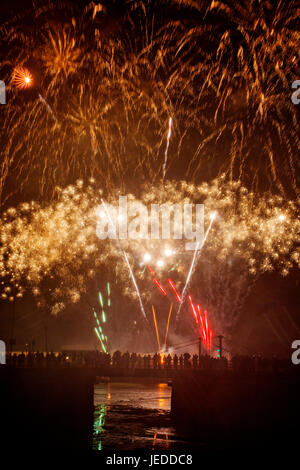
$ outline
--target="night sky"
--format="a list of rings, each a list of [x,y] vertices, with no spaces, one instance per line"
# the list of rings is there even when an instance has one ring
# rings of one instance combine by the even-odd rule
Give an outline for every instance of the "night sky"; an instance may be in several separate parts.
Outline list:
[[[0,77],[7,85],[7,104],[0,107],[2,161],[0,170],[2,218],[7,209],[34,200],[44,208],[58,201],[57,186],[64,188],[80,179],[85,182],[92,177],[107,199],[114,194],[134,194],[139,198],[147,184],[159,187],[166,146],[166,135],[169,116],[173,118],[166,177],[170,182],[183,181],[196,185],[224,176],[226,182],[237,180],[258,198],[281,196],[283,204],[296,203],[299,185],[299,106],[291,104],[291,83],[300,77],[299,50],[299,18],[296,14],[296,1],[289,2],[283,10],[277,8],[275,1],[240,2],[240,10],[229,0],[217,8],[209,1],[107,1],[99,2],[77,1],[51,2],[25,0],[0,3]],[[91,349],[98,347],[91,308],[98,305],[98,291],[104,289],[108,279],[113,285],[113,317],[109,325],[112,349],[151,350],[136,301],[126,298],[111,264],[108,260],[91,280],[82,266],[77,270],[86,282],[86,290],[77,303],[65,302],[65,308],[56,315],[51,314],[52,293],[56,282],[54,271],[42,281],[46,303],[39,307],[26,276],[23,297],[0,301],[0,337],[8,344],[11,337],[16,339],[15,350],[21,350],[34,340],[36,349],[58,350],[62,348]],[[247,296],[226,344],[231,353],[289,356],[291,342],[300,335],[299,300],[299,272],[296,261],[284,278],[276,265],[273,271],[258,275]],[[19,70],[32,75],[32,84],[23,87],[14,79]],[[188,323],[178,334],[185,338],[193,334]],[[201,282],[201,274],[195,272],[194,287]],[[289,249],[296,249],[300,234]]]

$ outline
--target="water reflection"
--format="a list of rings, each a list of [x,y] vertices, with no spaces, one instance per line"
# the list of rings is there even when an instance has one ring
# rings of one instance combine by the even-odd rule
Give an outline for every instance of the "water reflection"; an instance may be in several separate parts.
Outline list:
[[[107,405],[100,405],[100,409],[98,411],[97,409],[96,418],[94,422],[94,435],[97,436],[99,435],[97,450],[102,450],[102,438],[101,438],[104,432],[104,428],[106,420],[107,410]]]
[[[150,409],[159,409],[167,411],[170,411],[171,388],[165,383],[150,383],[141,381],[136,383],[126,382],[114,382],[100,383],[95,385],[94,402],[95,406],[103,404],[120,404],[125,405],[127,404],[133,407],[138,407]]]
[[[153,442],[152,446],[152,450],[156,450],[157,446],[157,440],[160,439],[166,440],[165,447],[166,450],[169,450],[170,446],[169,443],[168,434],[167,432],[163,433],[163,432],[160,433],[154,432]]]
[[[169,398],[170,398],[168,393],[169,389],[167,384],[163,383],[159,383],[158,385],[159,393],[160,393],[158,405],[159,405],[158,408],[163,409],[170,409],[170,402]],[[167,389],[167,390],[164,389],[168,388]],[[167,399],[165,398],[168,397]]]
[[[171,388],[165,383],[150,383],[146,381],[130,382],[120,382],[102,383],[95,385],[94,401],[95,407],[94,432],[94,449],[103,450],[115,449],[119,450],[126,449],[140,449],[167,450],[171,448],[172,436],[174,436],[174,430],[171,426],[169,413],[170,409]]]

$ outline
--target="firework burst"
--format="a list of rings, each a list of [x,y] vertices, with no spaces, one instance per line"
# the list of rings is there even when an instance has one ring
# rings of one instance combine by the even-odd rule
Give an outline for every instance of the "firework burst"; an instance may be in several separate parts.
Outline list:
[[[33,77],[29,70],[25,68],[21,67],[17,67],[13,72],[12,77],[12,82],[17,88],[22,89],[28,88],[32,86],[33,84]]]
[[[291,83],[299,77],[299,32],[296,27],[297,1],[288,5],[259,2],[240,2],[239,8],[232,2],[201,2],[173,2],[180,10],[182,20],[174,20],[171,13],[162,18],[146,3],[128,4],[122,28],[111,35],[102,27],[107,14],[104,9],[87,8],[84,13],[75,7],[67,12],[68,21],[55,28],[49,19],[53,6],[34,12],[41,25],[36,35],[11,22],[2,29],[2,38],[8,51],[6,66],[30,61],[40,66],[39,93],[48,105],[41,108],[39,95],[20,106],[19,97],[12,97],[5,109],[1,129],[10,136],[5,142],[0,169],[2,201],[11,195],[8,174],[17,181],[17,192],[34,191],[36,198],[54,196],[56,184],[64,186],[77,178],[95,177],[108,192],[129,186],[133,176],[141,181],[159,181],[168,172],[169,177],[191,179],[196,183],[225,174],[228,180],[240,180],[250,189],[262,192],[271,188],[287,197],[294,197],[297,192],[297,181],[299,138],[298,134],[299,108],[291,103]],[[18,86],[29,85],[22,74]],[[32,166],[36,174],[34,185],[31,178]]]
[[[185,240],[165,240],[121,239],[122,252],[114,239],[99,240],[96,234],[97,223],[102,199],[102,193],[92,185],[85,187],[80,180],[77,184],[57,191],[57,202],[45,206],[35,203],[24,203],[18,207],[8,209],[2,216],[0,230],[1,245],[0,264],[3,285],[2,298],[12,297],[11,291],[7,292],[8,287],[17,293],[23,294],[28,288],[41,303],[46,285],[48,290],[47,305],[77,303],[86,291],[89,280],[95,278],[101,267],[110,266],[110,270],[116,277],[125,297],[137,301],[136,306],[144,304],[147,317],[153,297],[153,291],[148,287],[144,267],[150,263],[156,270],[162,284],[157,280],[156,290],[163,294],[160,285],[167,287],[171,272],[176,285],[169,284],[176,297],[183,300],[179,293],[183,291],[194,255],[194,251],[185,251]],[[205,209],[205,225],[209,227],[212,212],[217,214],[200,256],[194,264],[194,274],[189,280],[190,288],[207,308],[212,318],[216,317],[216,321],[230,324],[237,318],[253,280],[262,272],[278,270],[286,276],[293,266],[299,266],[299,222],[296,204],[291,201],[287,202],[282,198],[269,196],[257,197],[238,182],[228,183],[220,178],[211,183],[197,186],[182,182],[178,183],[164,182],[161,187],[146,185],[141,191],[140,199],[130,196],[133,201],[142,200],[144,204],[161,203],[203,202]],[[118,201],[118,193],[109,201],[112,205]],[[135,284],[130,274],[134,274]],[[126,254],[127,262],[122,254]]]

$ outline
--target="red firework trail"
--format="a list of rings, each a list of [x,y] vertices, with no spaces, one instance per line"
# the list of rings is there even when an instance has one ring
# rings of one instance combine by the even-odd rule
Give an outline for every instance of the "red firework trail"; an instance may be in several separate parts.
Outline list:
[[[155,273],[153,269],[149,266],[147,266],[147,268],[153,277],[153,281],[157,286],[161,292],[165,295],[167,295],[167,293],[163,286],[161,284],[155,276],[154,278],[155,274]]]
[[[171,279],[168,279],[168,282],[171,288],[175,294],[176,297],[178,302],[180,303],[181,301],[181,297],[177,291],[174,283]]]
[[[189,294],[188,298],[190,302],[191,307],[193,315],[194,315],[196,323],[198,323],[197,315],[194,305],[192,301],[192,298]]]
[[[208,321],[207,312],[205,309],[202,316],[201,307],[198,303],[195,308],[192,298],[191,294],[188,297],[192,312],[196,322],[199,326],[199,333],[202,337],[203,342],[207,349],[211,349],[212,343],[212,338],[213,334]],[[155,276],[154,270],[149,266],[147,266],[148,271],[150,272],[153,278],[153,281],[159,289],[163,294],[163,295],[167,296],[167,293],[165,289]],[[178,302],[180,303],[182,299],[176,288],[175,283],[169,277],[168,282],[170,287],[174,293]]]
[[[167,295],[167,293],[164,288],[156,278],[153,279],[153,280],[156,285],[157,285],[161,292],[165,295]]]
[[[207,311],[205,309],[204,313],[205,317],[205,324],[206,332],[208,333],[209,328],[208,323],[207,315]]]
[[[199,304],[198,303],[197,307],[199,318],[199,319],[201,323],[201,331],[203,340],[206,346],[207,344],[208,346],[208,333],[207,333],[201,313],[201,308]]]
[[[199,319],[201,318],[201,307],[198,303],[197,306],[197,307]]]
[[[147,268],[152,275],[155,276],[155,273],[153,269],[149,266],[147,266]]]

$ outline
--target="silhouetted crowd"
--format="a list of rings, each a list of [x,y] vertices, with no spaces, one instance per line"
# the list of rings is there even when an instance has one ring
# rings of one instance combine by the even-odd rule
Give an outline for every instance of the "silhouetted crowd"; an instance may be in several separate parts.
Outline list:
[[[225,370],[228,369],[239,372],[275,371],[286,370],[290,365],[290,361],[273,358],[264,358],[259,355],[249,356],[235,355],[229,362],[226,357],[218,358],[214,358],[208,355],[192,355],[188,353],[177,355],[166,354],[162,355],[157,353],[153,355],[147,354],[143,355],[135,353],[116,351],[111,355],[98,351],[66,351],[58,353],[50,352],[46,353],[37,351],[38,352],[19,352],[7,353],[6,364],[12,367],[36,367],[40,368],[53,367],[98,367],[131,369],[135,368],[142,369],[219,369]]]

